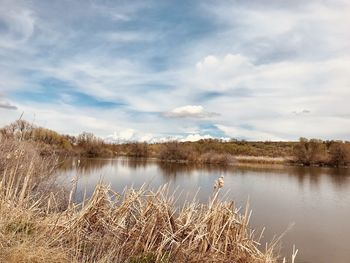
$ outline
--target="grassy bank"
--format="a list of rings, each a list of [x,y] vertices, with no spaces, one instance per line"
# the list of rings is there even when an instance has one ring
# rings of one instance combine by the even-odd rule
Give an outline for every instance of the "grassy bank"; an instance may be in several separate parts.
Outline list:
[[[254,237],[253,232],[249,227],[249,211],[239,212],[232,202],[224,202],[219,199],[220,190],[215,191],[207,204],[199,204],[195,202],[186,203],[180,210],[174,206],[174,195],[169,193],[165,186],[155,191],[145,189],[129,189],[121,194],[113,192],[109,187],[103,184],[98,184],[91,198],[77,205],[71,202],[74,191],[74,181],[71,192],[60,191],[52,181],[52,172],[57,160],[53,157],[41,156],[35,146],[27,142],[19,142],[12,140],[1,140],[0,145],[0,262],[138,262],[142,263],[159,262],[238,262],[243,263],[278,262],[273,243],[263,251],[259,250],[259,240]]]

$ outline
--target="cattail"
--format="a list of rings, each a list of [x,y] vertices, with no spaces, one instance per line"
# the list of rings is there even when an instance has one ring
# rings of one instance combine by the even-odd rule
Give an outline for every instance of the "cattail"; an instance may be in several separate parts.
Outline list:
[[[216,181],[215,179],[214,188],[215,189],[219,189],[223,187],[224,185],[224,177],[222,174]]]
[[[71,180],[71,184],[74,184],[72,185],[76,184],[76,183],[78,180],[76,176],[74,176]]]

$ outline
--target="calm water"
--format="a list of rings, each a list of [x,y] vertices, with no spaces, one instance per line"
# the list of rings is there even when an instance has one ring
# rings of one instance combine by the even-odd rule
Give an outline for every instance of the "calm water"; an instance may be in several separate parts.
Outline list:
[[[74,174],[79,173],[78,189],[76,199],[81,200],[85,191],[89,195],[98,181],[102,178],[104,182],[110,183],[114,190],[121,191],[127,186],[139,187],[145,183],[149,184],[152,189],[167,183],[182,192],[183,199],[192,197],[199,188],[197,198],[204,203],[212,192],[213,183],[222,173],[225,177],[224,191],[228,191],[227,198],[234,200],[238,204],[244,206],[248,199],[253,212],[251,223],[252,227],[260,229],[265,225],[264,240],[270,240],[275,235],[279,235],[292,226],[282,239],[283,246],[281,251],[282,255],[290,255],[294,243],[299,250],[297,262],[330,263],[350,263],[350,169],[309,168],[295,167],[236,167],[222,168],[214,166],[198,166],[170,163],[160,163],[154,160],[139,160],[123,158],[117,159],[97,159],[81,160],[80,166],[76,167],[74,160],[67,161],[59,172],[59,181],[68,187]]]

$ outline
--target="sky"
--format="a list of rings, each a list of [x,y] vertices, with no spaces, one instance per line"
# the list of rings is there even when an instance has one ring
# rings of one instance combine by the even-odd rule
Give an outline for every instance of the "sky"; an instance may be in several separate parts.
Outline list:
[[[296,140],[300,137],[350,140],[350,0],[285,0],[185,1],[49,0],[0,0],[0,127],[22,117],[26,120],[62,133],[76,135],[84,131],[92,132],[103,138],[115,141],[157,141],[173,139],[194,141],[203,138],[232,138],[250,140]]]

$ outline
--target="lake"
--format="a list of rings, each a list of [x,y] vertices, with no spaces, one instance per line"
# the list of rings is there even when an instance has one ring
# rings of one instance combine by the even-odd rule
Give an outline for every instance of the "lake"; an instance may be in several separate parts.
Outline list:
[[[281,254],[290,257],[294,243],[299,250],[297,262],[330,263],[350,263],[350,169],[342,168],[296,167],[274,166],[235,166],[223,167],[208,165],[194,165],[174,163],[163,163],[153,160],[122,158],[115,159],[82,159],[79,166],[76,159],[67,160],[58,171],[58,182],[69,188],[73,177],[78,173],[79,179],[75,201],[81,201],[84,195],[89,196],[97,183],[101,180],[111,185],[113,190],[121,192],[126,187],[133,186],[137,188],[145,184],[154,189],[169,182],[171,189],[175,189],[180,195],[179,202],[192,198],[196,195],[199,202],[206,202],[212,193],[214,182],[220,175],[224,175],[225,185],[222,192],[226,199],[235,201],[238,206],[245,207],[248,200],[252,211],[251,226],[259,231],[265,226],[264,241],[271,240],[275,235],[279,236],[288,229],[282,239]]]

